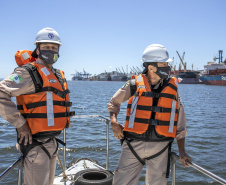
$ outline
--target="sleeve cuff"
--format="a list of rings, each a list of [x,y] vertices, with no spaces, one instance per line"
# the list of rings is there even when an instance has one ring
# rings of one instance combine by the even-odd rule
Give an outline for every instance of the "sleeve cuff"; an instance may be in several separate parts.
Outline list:
[[[22,115],[17,119],[16,118],[15,122],[13,122],[13,124],[16,128],[20,128],[22,126],[26,123],[26,121]]]
[[[186,137],[187,135],[187,130],[184,130],[182,131],[178,133],[177,132],[176,139],[177,140],[179,140]]]

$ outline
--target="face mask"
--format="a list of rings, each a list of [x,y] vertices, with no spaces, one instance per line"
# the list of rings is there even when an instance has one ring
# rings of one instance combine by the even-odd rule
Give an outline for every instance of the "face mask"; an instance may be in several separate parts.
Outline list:
[[[170,66],[164,67],[158,67],[157,62],[156,63],[154,62],[150,63],[144,63],[143,65],[145,68],[143,72],[143,74],[146,74],[148,71],[148,65],[152,65],[156,67],[157,69],[157,71],[155,73],[162,79],[166,79],[170,77],[170,73],[171,69]]]
[[[40,50],[39,58],[43,60],[44,62],[48,64],[52,64],[56,62],[58,60],[59,56],[58,52],[57,52],[50,50]]]
[[[165,79],[169,78],[170,76],[170,70],[171,70],[170,66],[166,66],[168,67],[157,67],[157,69],[156,73],[160,78],[164,80]]]

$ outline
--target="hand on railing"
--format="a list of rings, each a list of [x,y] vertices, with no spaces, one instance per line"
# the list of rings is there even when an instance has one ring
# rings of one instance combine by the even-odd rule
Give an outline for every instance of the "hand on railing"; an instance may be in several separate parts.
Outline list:
[[[179,160],[185,169],[185,167],[187,167],[191,166],[187,163],[187,161],[192,162],[192,158],[185,152],[181,153],[180,152],[179,159]]]

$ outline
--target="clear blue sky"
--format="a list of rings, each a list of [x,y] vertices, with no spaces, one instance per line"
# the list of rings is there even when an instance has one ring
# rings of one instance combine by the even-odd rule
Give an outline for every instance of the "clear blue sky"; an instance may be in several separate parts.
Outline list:
[[[98,74],[105,71],[111,71],[118,67],[126,69],[126,65],[131,66],[141,66],[141,59],[144,49],[151,44],[163,44],[167,49],[171,58],[175,59],[175,63],[179,64],[179,59],[176,53],[176,49],[181,55],[185,50],[185,62],[187,62],[187,68],[190,69],[193,63],[195,69],[203,69],[203,66],[217,54],[219,49],[223,50],[223,57],[226,58],[226,13],[225,9],[226,5],[226,0],[127,0],[52,0],[24,1],[0,0],[0,36],[1,40],[0,49],[1,78],[7,77],[17,66],[14,59],[15,51],[25,49],[32,50],[36,47],[33,45],[37,32],[41,29],[47,27],[53,27],[59,34],[62,41],[62,46],[60,50],[60,57],[54,67],[64,70],[68,79],[70,79],[75,70],[80,71],[84,69],[91,74]]]

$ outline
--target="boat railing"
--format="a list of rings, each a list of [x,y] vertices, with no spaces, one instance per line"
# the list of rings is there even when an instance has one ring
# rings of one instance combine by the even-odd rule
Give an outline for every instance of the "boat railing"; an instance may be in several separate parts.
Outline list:
[[[205,169],[198,165],[194,163],[187,160],[186,161],[189,165],[190,166],[196,170],[211,178],[220,183],[224,185],[226,185],[226,180],[225,180],[218,176]],[[176,162],[179,158],[179,157],[175,152],[171,152],[171,170],[172,176],[171,181],[171,185],[175,185],[176,181]]]
[[[106,135],[107,133],[106,140],[106,170],[108,170],[109,166],[109,127],[110,119],[104,116],[98,115],[78,115],[71,117],[74,118],[78,118],[76,119],[85,118],[89,118],[98,117],[104,119],[106,124]]]
[[[18,166],[18,185],[22,185],[22,177],[23,165],[22,160],[23,162],[23,158],[21,155],[13,164],[8,167],[5,171],[1,173],[0,177],[0,181],[2,180],[9,174]]]
[[[22,176],[23,164],[22,166],[23,157],[21,156],[10,166],[1,174],[0,175],[0,181],[5,178],[8,174],[12,172],[15,167],[16,169],[17,165],[19,170],[18,173],[18,185],[22,185]],[[106,169],[110,168],[109,167],[109,127],[110,119],[106,117],[98,115],[76,115],[78,116],[73,116],[73,118],[89,118],[98,117],[104,119],[106,124],[107,130],[106,129],[107,136],[106,141]],[[186,161],[191,167],[207,176],[220,183],[224,185],[226,185],[226,180],[225,180],[218,176],[201,167],[194,163],[189,161]],[[171,181],[171,185],[175,185],[176,181],[176,163],[179,158],[179,157],[175,152],[171,152],[171,172],[172,176]],[[63,156],[64,164],[64,168],[65,170],[66,163],[65,158],[66,160],[66,148],[64,148],[64,153],[63,151],[64,158]],[[64,128],[64,141],[66,141],[66,132]]]

